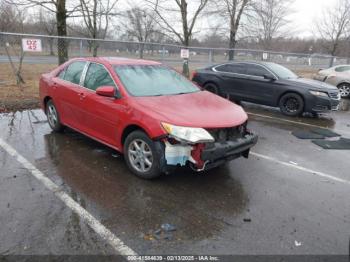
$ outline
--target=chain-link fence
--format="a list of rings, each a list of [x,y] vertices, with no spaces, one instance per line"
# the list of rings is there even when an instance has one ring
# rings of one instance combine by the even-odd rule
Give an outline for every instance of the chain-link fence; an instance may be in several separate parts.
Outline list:
[[[29,34],[5,33],[0,32],[0,63],[8,63],[9,59],[7,53],[11,55],[14,62],[18,62],[21,51],[21,43],[23,38],[41,39],[42,52],[25,52],[23,62],[30,64],[57,64],[60,56],[63,60],[66,58],[95,56],[114,56],[130,58],[141,58],[159,61],[173,67],[182,67],[183,60],[180,56],[180,52],[184,47],[180,45],[153,43],[144,43],[124,41],[95,39],[71,37],[60,38],[56,36],[39,35]],[[350,63],[349,58],[336,57],[320,54],[290,53],[259,50],[241,49],[234,49],[234,60],[267,61],[279,63],[293,70],[314,69],[326,68],[333,65]],[[190,68],[196,68],[228,61],[228,54],[230,50],[225,48],[216,48],[188,47],[190,55],[189,58]]]

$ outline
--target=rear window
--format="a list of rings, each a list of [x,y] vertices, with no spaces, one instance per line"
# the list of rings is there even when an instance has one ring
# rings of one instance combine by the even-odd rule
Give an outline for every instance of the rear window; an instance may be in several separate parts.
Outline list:
[[[119,77],[125,87],[131,95],[136,96],[154,96],[171,95],[184,94],[196,92],[201,91],[198,87],[181,75],[174,70],[168,68],[163,66],[153,65],[125,65],[121,66],[116,66],[115,71]]]
[[[222,72],[234,73],[239,74],[246,74],[246,69],[244,65],[242,64],[225,64],[223,65],[218,66],[214,69],[217,71]]]
[[[338,66],[340,67],[336,67],[335,70],[337,72],[343,72],[350,71],[350,66]]]

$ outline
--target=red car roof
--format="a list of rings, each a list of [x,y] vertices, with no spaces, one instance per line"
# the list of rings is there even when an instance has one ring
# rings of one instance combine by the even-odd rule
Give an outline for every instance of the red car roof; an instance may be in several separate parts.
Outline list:
[[[121,57],[86,57],[88,58],[84,58],[84,60],[91,61],[99,62],[103,62],[108,63],[112,65],[161,65],[161,63],[156,61],[147,60],[139,59],[133,59]]]

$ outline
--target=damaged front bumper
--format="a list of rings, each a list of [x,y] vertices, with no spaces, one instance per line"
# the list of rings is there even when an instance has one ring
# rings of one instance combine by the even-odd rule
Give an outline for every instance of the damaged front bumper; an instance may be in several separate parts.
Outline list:
[[[210,169],[218,166],[226,162],[237,158],[242,156],[248,159],[250,148],[256,144],[258,140],[258,136],[252,133],[247,133],[244,137],[233,140],[222,142],[218,142],[205,145],[207,146],[203,150],[201,155],[201,159],[206,163],[205,169]]]
[[[250,148],[256,144],[258,140],[258,136],[248,131],[244,136],[224,141],[218,142],[197,144],[193,145],[181,143],[177,144],[173,144],[166,140],[164,141],[165,147],[164,153],[167,167],[176,166],[184,166],[188,164],[196,171],[201,171],[210,169],[242,156],[248,159]]]

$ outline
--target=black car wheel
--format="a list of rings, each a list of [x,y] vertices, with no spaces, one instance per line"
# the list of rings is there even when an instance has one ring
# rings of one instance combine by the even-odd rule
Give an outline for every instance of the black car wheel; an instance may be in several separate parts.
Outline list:
[[[303,113],[304,107],[304,103],[303,99],[300,95],[293,93],[288,93],[284,95],[283,95],[280,100],[279,102],[279,106],[283,114],[287,115],[288,116],[297,116]]]
[[[61,123],[59,114],[52,100],[49,100],[46,104],[46,113],[48,121],[49,124],[52,130],[56,132],[60,132],[63,131],[64,127]]]
[[[140,131],[134,131],[126,138],[124,146],[124,157],[127,164],[130,170],[136,175],[141,178],[146,179],[153,179],[159,177],[161,173],[160,163],[162,158],[161,155],[163,153],[156,149],[156,143],[161,143],[152,141],[144,132]]]
[[[219,95],[219,91],[217,85],[213,83],[208,83],[204,85],[204,89],[215,94]]]
[[[210,92],[220,96],[227,99],[230,99],[230,95],[228,94],[224,94],[221,92],[220,91],[217,85],[213,83],[208,83],[204,85],[204,89]]]
[[[345,83],[341,83],[343,84],[338,85],[338,87],[340,94],[342,98],[348,98],[350,95],[350,84]]]

